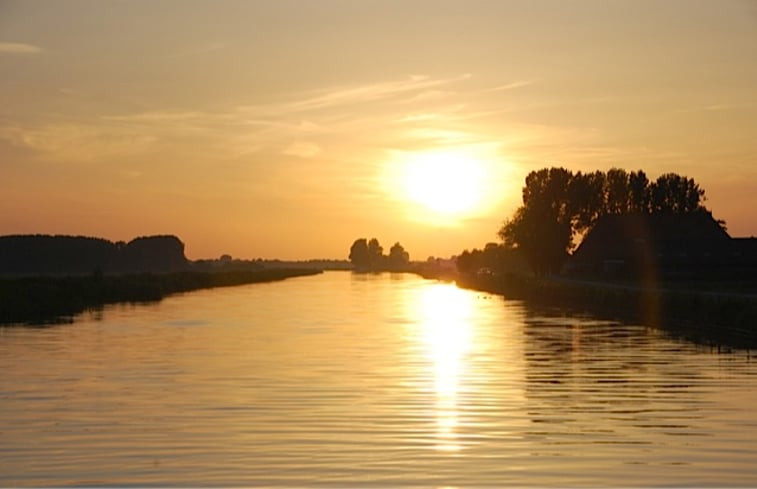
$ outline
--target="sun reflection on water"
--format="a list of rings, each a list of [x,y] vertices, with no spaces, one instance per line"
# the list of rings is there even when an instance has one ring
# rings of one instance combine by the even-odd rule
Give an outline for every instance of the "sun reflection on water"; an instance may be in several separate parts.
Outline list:
[[[466,368],[465,357],[470,348],[472,332],[471,317],[473,305],[471,295],[453,285],[439,284],[423,290],[418,304],[422,333],[422,338],[433,369],[434,389],[436,400],[435,404],[437,449],[444,451],[457,451],[462,448],[457,439],[457,433],[459,412],[458,399]]]

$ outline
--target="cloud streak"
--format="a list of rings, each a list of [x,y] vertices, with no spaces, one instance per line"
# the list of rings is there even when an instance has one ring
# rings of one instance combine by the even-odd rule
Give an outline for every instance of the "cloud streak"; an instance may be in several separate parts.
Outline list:
[[[417,92],[424,92],[440,86],[469,79],[471,75],[466,74],[454,78],[444,79],[432,79],[426,76],[416,75],[403,80],[387,81],[353,87],[329,90],[315,96],[294,102],[289,105],[290,110],[303,111],[319,109],[370,102],[410,94],[417,95]]]
[[[296,156],[301,158],[306,159],[312,158],[316,156],[321,152],[321,148],[315,144],[308,142],[296,142],[287,147],[283,152],[283,154],[292,156]]]
[[[156,137],[136,132],[122,131],[115,131],[105,127],[88,124],[65,123],[54,125],[45,125],[33,128],[8,126],[0,127],[0,138],[8,141],[15,146],[28,148],[38,152],[43,156],[56,161],[99,162],[113,157],[138,153],[156,142]]]
[[[533,85],[537,82],[534,81],[526,80],[520,80],[492,88],[487,91],[491,92],[506,91]]]
[[[6,42],[0,42],[0,54],[16,54],[20,55],[39,54],[45,52],[42,48],[34,45],[22,43]]]
[[[239,105],[211,110],[189,107],[168,110],[157,108],[148,111],[109,114],[69,121],[0,128],[0,136],[17,146],[30,148],[51,159],[93,161],[157,149],[184,151],[191,145],[193,156],[212,158],[279,154],[305,159],[340,158],[361,152],[367,155],[379,154],[388,149],[403,149],[480,143],[492,140],[493,136],[470,121],[485,118],[499,111],[483,107],[477,97],[491,88],[464,91],[460,86],[472,75],[462,75],[436,78],[422,75],[297,93],[279,102],[253,105]],[[471,100],[450,105],[448,98],[460,93]],[[521,86],[523,82],[512,82],[511,87]],[[435,97],[421,97],[433,92]]]

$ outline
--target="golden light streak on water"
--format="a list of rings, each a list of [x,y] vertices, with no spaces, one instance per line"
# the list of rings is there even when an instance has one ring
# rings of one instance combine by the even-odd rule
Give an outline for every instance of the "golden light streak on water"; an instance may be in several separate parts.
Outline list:
[[[132,486],[376,487],[629,486],[755,486],[757,450],[757,364],[747,352],[721,354],[644,327],[529,308],[522,303],[402,274],[355,274],[337,272],[269,284],[257,284],[176,295],[156,304],[119,305],[79,317],[71,324],[40,328],[0,327],[0,486]]]
[[[473,304],[470,294],[450,284],[438,284],[423,290],[417,302],[418,308],[417,316],[420,320],[423,331],[423,339],[433,367],[436,398],[437,442],[435,449],[445,451],[457,451],[462,448],[457,442],[456,430],[458,426],[457,398],[459,385],[464,376],[466,356],[471,346],[472,325],[470,319],[473,313]]]

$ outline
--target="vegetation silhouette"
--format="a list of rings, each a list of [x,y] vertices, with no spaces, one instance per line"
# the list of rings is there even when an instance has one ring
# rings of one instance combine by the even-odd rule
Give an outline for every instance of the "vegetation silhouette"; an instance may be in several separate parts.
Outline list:
[[[523,191],[523,203],[498,231],[502,243],[488,243],[482,250],[464,251],[457,256],[458,285],[498,293],[546,306],[585,312],[662,327],[702,342],[716,342],[749,349],[757,345],[757,238],[730,238],[723,221],[715,220],[704,204],[705,192],[693,179],[668,172],[651,183],[642,169],[631,173],[615,167],[607,172],[574,173],[564,168],[545,168],[528,174]]]
[[[388,266],[390,270],[399,270],[406,269],[410,263],[410,255],[398,241],[390,248],[390,252],[387,258]]]
[[[0,274],[28,275],[33,274],[56,275],[86,274],[98,271],[106,273],[175,272],[189,269],[190,264],[184,254],[184,244],[176,236],[165,235],[136,238],[129,242],[112,242],[105,239],[81,236],[21,235],[0,236]]]
[[[196,272],[189,271],[166,273],[143,273],[112,275],[95,274],[72,276],[35,276],[0,278],[0,324],[27,324],[54,323],[89,309],[100,307],[105,304],[120,302],[143,302],[158,301],[170,294],[200,289],[282,280],[291,277],[319,274],[319,269],[293,269],[280,268],[245,271]]]
[[[465,250],[457,256],[456,263],[457,269],[460,273],[467,274],[478,274],[482,275],[491,274],[500,274],[509,272],[526,273],[529,269],[519,250],[507,247],[503,244],[491,242],[485,245],[483,249]]]
[[[662,175],[654,182],[650,183],[642,170],[629,173],[622,169],[614,168],[605,173],[600,171],[585,174],[555,167],[531,172],[526,178],[522,199],[523,203],[499,230],[499,235],[507,248],[520,250],[536,274],[543,275],[558,272],[575,246],[576,238],[589,232],[601,217],[608,215],[620,215],[632,213],[651,214],[673,214],[710,213],[702,204],[705,192],[693,179],[670,173]]]
[[[168,294],[204,288],[273,281],[291,277],[321,273],[321,269],[305,264],[300,268],[284,263],[234,261],[228,256],[216,261],[206,260],[191,262],[184,256],[184,245],[177,237],[168,235],[135,238],[128,243],[120,242],[114,243],[104,239],[78,236],[18,235],[0,237],[0,324],[11,324],[55,322],[88,309],[115,302],[139,302],[160,300]]]
[[[389,255],[383,255],[383,248],[375,237],[368,240],[365,238],[360,238],[355,240],[350,248],[349,259],[356,271],[364,272],[393,271],[410,271],[410,255],[398,241],[390,249]]]

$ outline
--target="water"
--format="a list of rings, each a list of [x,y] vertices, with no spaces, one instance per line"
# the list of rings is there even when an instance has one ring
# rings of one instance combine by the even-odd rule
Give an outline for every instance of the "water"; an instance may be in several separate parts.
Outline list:
[[[157,304],[114,306],[78,317],[73,324],[42,328],[0,327],[0,485],[107,485],[401,487],[537,485],[541,486],[757,486],[757,388],[757,365],[745,351],[725,354],[668,337],[656,330],[529,310],[523,304],[406,275],[357,275],[334,272],[281,282],[208,290],[170,297]]]

